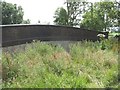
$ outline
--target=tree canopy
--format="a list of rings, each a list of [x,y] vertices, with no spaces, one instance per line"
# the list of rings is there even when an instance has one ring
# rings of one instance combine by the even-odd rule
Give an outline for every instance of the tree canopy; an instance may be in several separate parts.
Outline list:
[[[0,1],[0,6],[2,6],[2,23],[3,25],[8,24],[15,24],[26,23],[30,23],[30,22],[29,18],[28,20],[23,20],[23,14],[24,16],[23,8],[21,6],[17,6],[17,4],[8,3],[4,1]]]
[[[54,19],[55,24],[63,25],[76,26],[80,26],[82,28],[86,28],[86,29],[102,31],[105,30],[110,27],[115,27],[120,25],[120,19],[119,21],[120,14],[120,10],[117,8],[120,7],[120,3],[116,2],[108,2],[102,1],[100,2],[93,3],[89,2],[65,2],[67,9],[66,11],[64,8],[60,8],[56,10],[55,17],[54,16],[55,20]]]
[[[96,2],[93,6],[93,11],[91,11],[91,10],[87,12],[83,15],[83,19],[80,25],[82,25],[80,26],[86,28],[90,29],[102,31],[104,28],[104,30],[108,27],[118,26],[118,14],[119,12],[117,8],[117,4],[113,2]]]
[[[65,2],[67,9],[67,10],[62,7],[57,9],[55,12],[55,14],[54,18],[55,18],[54,22],[55,24],[64,25],[71,26],[75,26],[79,25],[80,17],[82,13],[86,10],[86,5],[88,5],[86,1],[86,3],[84,2]]]
[[[62,8],[57,8],[57,10],[56,10],[54,18],[55,18],[54,23],[57,25],[68,25],[68,16],[67,12],[64,8],[60,7]]]

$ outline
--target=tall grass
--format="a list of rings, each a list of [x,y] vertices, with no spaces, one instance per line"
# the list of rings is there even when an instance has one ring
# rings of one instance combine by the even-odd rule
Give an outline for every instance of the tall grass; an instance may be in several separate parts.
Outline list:
[[[64,48],[60,46],[56,46],[37,41],[38,42],[33,42],[32,45],[27,45],[25,51],[20,51],[16,53],[12,54],[8,52],[3,52],[2,58],[3,72],[3,87],[6,88],[60,88],[58,87],[65,88],[101,88],[114,87],[118,87],[118,60],[117,62],[118,56],[118,41],[115,39],[105,40],[106,46],[105,50],[101,50],[101,46],[100,42],[81,41],[70,45],[70,53],[66,52]]]

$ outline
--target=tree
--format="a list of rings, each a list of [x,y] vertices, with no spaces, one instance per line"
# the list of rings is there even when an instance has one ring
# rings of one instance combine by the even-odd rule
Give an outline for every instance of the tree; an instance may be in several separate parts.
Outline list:
[[[91,12],[92,9],[89,9],[91,10],[87,12],[83,15],[83,19],[80,25],[81,27],[94,30],[103,31],[103,28],[105,31],[107,27],[111,27],[119,25],[118,24],[118,15],[119,11],[116,6],[117,4],[113,2],[96,2],[93,7],[93,12],[92,10]],[[105,17],[106,15],[106,19]]]
[[[81,22],[80,26],[81,28],[85,28],[91,30],[96,30],[100,31],[103,30],[104,26],[104,23],[103,18],[100,17],[99,14],[95,13],[97,11],[94,11],[94,12],[91,17],[91,12],[86,12],[84,16],[82,17],[84,18]]]
[[[55,24],[64,25],[75,26],[79,25],[81,19],[80,18],[83,13],[84,12],[88,9],[85,7],[89,4],[86,2],[65,2],[67,9],[66,11],[63,7],[62,9],[62,7],[57,9],[55,12],[55,17],[54,15],[55,21],[54,19]]]
[[[4,1],[2,1],[4,2],[0,1],[0,5],[2,6],[2,24],[15,24],[26,23],[30,23],[29,20],[25,21],[24,22],[23,17],[24,13],[23,10],[21,6],[17,6],[16,4],[8,3]]]
[[[57,25],[68,25],[68,15],[66,10],[62,7],[61,8],[57,8],[56,12],[55,10],[55,14],[54,19],[55,17],[54,23]]]
[[[84,12],[88,10],[89,9],[85,8],[89,6],[89,3],[85,1],[83,2],[65,2],[67,5],[68,21],[68,24],[71,26],[75,26],[79,25],[80,21],[81,21],[81,17]]]

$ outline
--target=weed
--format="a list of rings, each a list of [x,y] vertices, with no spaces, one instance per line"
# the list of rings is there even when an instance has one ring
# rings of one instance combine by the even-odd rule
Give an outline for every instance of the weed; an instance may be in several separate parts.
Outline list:
[[[83,41],[74,43],[76,44],[70,44],[70,51],[69,53],[65,51],[63,47],[59,46],[55,46],[51,44],[41,42],[37,41],[32,43],[31,45],[27,45],[24,51],[20,51],[12,54],[4,52],[3,53],[2,57],[3,75],[3,81],[2,86],[5,88],[56,88],[86,88],[91,88],[89,87],[96,88],[101,88],[106,87],[104,88],[111,87],[118,87],[118,60],[117,62],[118,56],[118,52],[117,47],[118,49],[118,43],[116,39],[111,39],[104,40],[104,43],[106,47],[104,50],[101,50],[100,42]]]

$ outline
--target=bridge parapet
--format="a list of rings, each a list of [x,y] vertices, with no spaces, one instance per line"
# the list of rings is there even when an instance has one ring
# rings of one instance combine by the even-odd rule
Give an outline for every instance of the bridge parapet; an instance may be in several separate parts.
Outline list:
[[[37,40],[44,41],[75,41],[88,40],[95,41],[99,40],[99,37],[96,36],[99,34],[104,34],[106,39],[107,37],[108,39],[108,32],[99,32],[97,31],[84,29],[72,27],[61,26],[49,25],[4,25],[0,26],[1,28],[2,26],[2,47],[5,47],[15,45],[23,44],[27,42],[30,42],[37,39]]]

